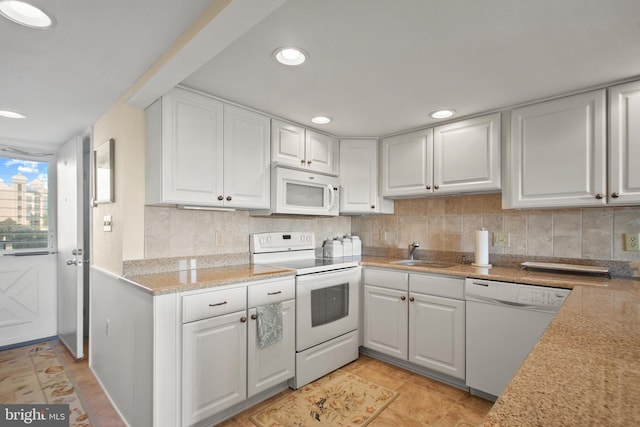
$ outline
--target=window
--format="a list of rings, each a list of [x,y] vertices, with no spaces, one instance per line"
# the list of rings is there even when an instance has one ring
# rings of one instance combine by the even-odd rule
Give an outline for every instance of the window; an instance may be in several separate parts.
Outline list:
[[[48,174],[49,166],[47,162],[41,162],[0,157],[0,250],[14,251],[34,249],[45,249],[49,247],[49,237]]]

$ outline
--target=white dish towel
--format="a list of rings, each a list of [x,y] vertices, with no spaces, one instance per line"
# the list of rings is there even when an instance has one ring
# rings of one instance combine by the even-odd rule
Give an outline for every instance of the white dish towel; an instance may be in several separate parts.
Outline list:
[[[282,320],[282,306],[280,302],[257,307],[257,327],[258,347],[263,348],[279,342],[282,338],[283,331]]]

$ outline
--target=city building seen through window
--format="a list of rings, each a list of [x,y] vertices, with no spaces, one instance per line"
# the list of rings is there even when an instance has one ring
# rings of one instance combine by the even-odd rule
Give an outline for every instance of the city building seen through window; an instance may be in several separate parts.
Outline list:
[[[47,162],[41,162],[0,157],[0,251],[9,251],[31,249],[48,249],[49,222],[48,173],[49,166]]]

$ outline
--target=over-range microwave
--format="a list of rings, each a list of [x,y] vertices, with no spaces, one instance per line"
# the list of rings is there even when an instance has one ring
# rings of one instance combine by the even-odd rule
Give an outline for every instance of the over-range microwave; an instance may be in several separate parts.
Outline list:
[[[308,215],[323,216],[339,216],[339,182],[337,177],[328,176],[316,173],[301,171],[273,165],[271,173],[271,209],[267,211],[263,210],[251,211],[251,215],[258,216],[276,214]]]

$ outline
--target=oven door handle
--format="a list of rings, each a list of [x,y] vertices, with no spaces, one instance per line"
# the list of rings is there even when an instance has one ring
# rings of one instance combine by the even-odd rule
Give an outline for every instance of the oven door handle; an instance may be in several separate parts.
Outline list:
[[[359,274],[360,266],[356,266],[354,267],[349,267],[342,269],[333,270],[302,275],[298,275],[296,278],[298,284],[304,285],[308,283],[321,282],[326,282],[328,279],[332,281],[339,281],[337,282],[356,280]]]

